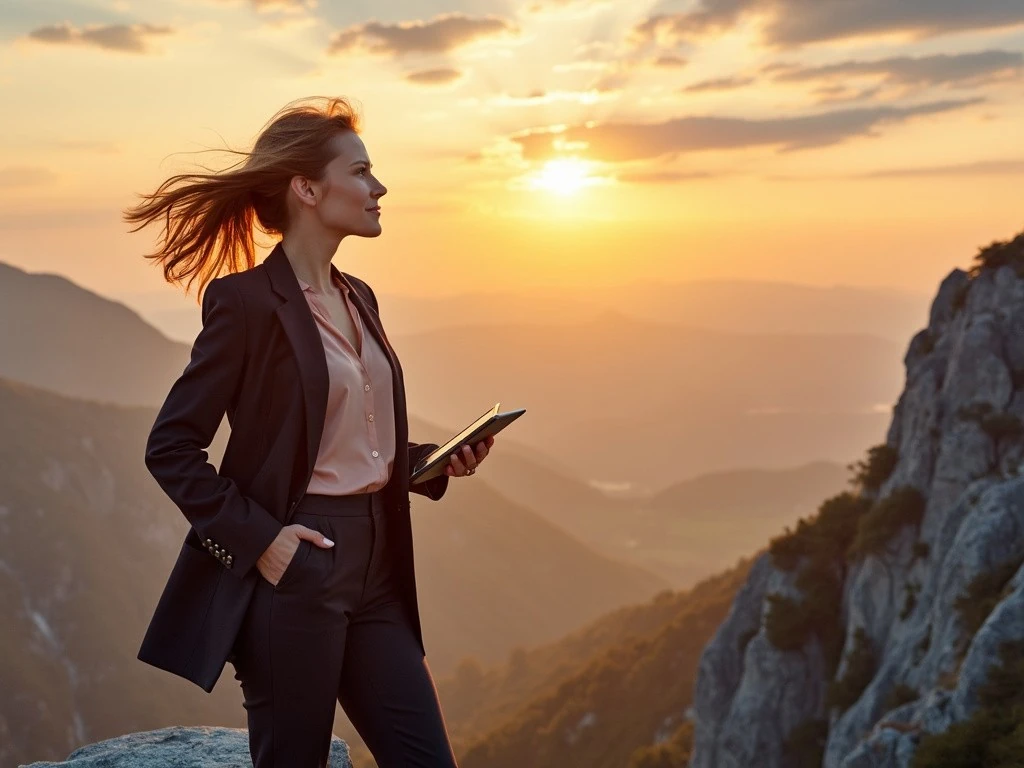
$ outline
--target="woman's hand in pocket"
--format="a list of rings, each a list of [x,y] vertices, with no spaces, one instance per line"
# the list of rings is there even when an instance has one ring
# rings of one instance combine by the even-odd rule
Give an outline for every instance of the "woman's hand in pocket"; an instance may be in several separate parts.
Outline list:
[[[295,523],[283,527],[275,539],[258,560],[256,565],[261,575],[273,585],[277,585],[295,554],[299,546],[301,540],[305,539],[320,547],[327,548],[332,547],[335,543],[319,532],[300,524]]]

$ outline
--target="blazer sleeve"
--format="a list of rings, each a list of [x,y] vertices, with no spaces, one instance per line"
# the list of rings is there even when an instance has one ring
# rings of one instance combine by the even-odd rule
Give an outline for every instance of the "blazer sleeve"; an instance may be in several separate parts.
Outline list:
[[[409,487],[410,492],[417,493],[433,500],[440,500],[448,489],[449,475],[442,474],[429,480],[417,483],[411,483]],[[409,461],[408,465],[411,469],[423,456],[427,455],[438,448],[440,444],[428,443],[421,444],[408,442]],[[379,306],[375,295],[369,284],[357,278],[358,282],[365,287],[374,311],[379,315]]]
[[[448,487],[449,475],[442,474],[429,480],[410,484],[410,492],[421,494],[433,500],[439,500],[444,494]],[[420,444],[409,442],[410,468],[414,467],[420,459],[438,448],[439,444],[430,443]]]
[[[180,376],[173,384],[153,424],[145,450],[145,464],[159,485],[177,506],[201,538],[221,547],[228,571],[240,579],[244,578],[283,527],[282,523],[258,503],[242,494],[233,479],[221,475],[209,461],[206,452],[240,383],[245,346],[245,320],[242,299],[236,288],[222,278],[216,278],[207,285],[202,302],[202,328],[193,345],[189,362]]]

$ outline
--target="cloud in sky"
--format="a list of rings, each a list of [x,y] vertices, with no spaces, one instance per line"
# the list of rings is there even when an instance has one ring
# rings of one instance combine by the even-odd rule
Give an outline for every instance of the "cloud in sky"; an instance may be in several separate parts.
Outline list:
[[[905,107],[881,105],[828,111],[817,114],[790,117],[755,119],[707,116],[683,117],[656,123],[607,123],[596,125],[576,125],[559,132],[545,129],[509,137],[520,145],[523,158],[527,160],[545,159],[554,154],[559,143],[576,148],[586,145],[589,158],[609,162],[626,162],[711,149],[740,149],[775,144],[783,152],[833,145],[857,136],[878,136],[877,129],[881,125],[905,122],[917,116],[935,114],[961,109],[985,100],[980,97],[970,99],[938,101]]]
[[[751,77],[727,76],[728,77],[715,78],[698,82],[687,86],[683,86],[680,90],[687,92],[720,91],[733,89],[745,86],[755,82],[755,79]]]
[[[548,13],[556,13],[563,14],[567,12],[572,13],[578,17],[592,14],[612,5],[616,0],[541,0],[528,2],[519,8],[524,13],[538,15]]]
[[[767,14],[768,20],[764,29],[765,42],[778,48],[870,34],[905,32],[922,37],[973,29],[986,29],[1024,24],[1024,4],[1019,0],[813,0],[700,0],[698,7],[692,11],[655,13],[633,28],[633,42],[660,42],[672,44],[731,28],[746,14]]]
[[[655,67],[664,68],[680,68],[684,66],[688,63],[687,59],[676,54],[668,53],[663,53],[655,58],[652,63]]]
[[[812,94],[818,97],[815,103],[819,106],[823,106],[860,101],[866,101],[881,96],[882,88],[878,86],[872,86],[861,88],[855,88],[845,84],[820,85],[812,89]]]
[[[849,175],[858,178],[909,177],[919,176],[954,175],[974,176],[979,174],[1000,175],[1015,175],[1024,173],[1024,159],[1012,158],[1013,159],[987,160],[968,163],[910,168],[888,169]]]
[[[774,62],[760,69],[766,78],[776,82],[821,82],[812,93],[833,101],[863,100],[882,95],[882,86],[926,87],[933,86],[980,86],[996,82],[1020,79],[1024,71],[1024,53],[1004,50],[984,50],[951,54],[935,54],[916,57],[900,56],[871,60],[850,59],[825,65],[809,66],[796,63]],[[721,91],[764,82],[750,76],[733,75],[696,82],[679,88],[681,92]],[[859,77],[873,77],[881,83],[860,87],[854,79]]]
[[[411,72],[406,74],[405,79],[410,82],[417,84],[431,85],[446,84],[454,81],[460,78],[462,74],[459,70],[448,68],[438,68]]]
[[[518,33],[519,29],[513,22],[496,16],[471,17],[461,13],[452,13],[438,16],[428,21],[417,20],[394,23],[371,21],[354,25],[340,31],[332,38],[328,53],[342,53],[358,49],[396,57],[413,53],[442,54],[484,38]]]
[[[1004,175],[1015,176],[1024,173],[1024,158],[1006,158],[962,163],[914,167],[892,168],[856,173],[830,174],[803,174],[799,175],[779,174],[764,175],[765,179],[775,181],[810,181],[817,182],[827,179],[863,179],[915,177],[952,176]]]
[[[587,6],[595,5],[601,2],[609,2],[609,0],[542,0],[539,2],[532,2],[523,8],[528,12],[535,13],[554,8],[561,8],[574,5]]]
[[[72,45],[86,45],[119,52],[140,53],[147,53],[147,38],[157,36],[172,34],[174,29],[165,25],[139,24],[122,24],[88,25],[78,28],[66,23],[36,27],[28,33],[29,39],[49,44]]]
[[[607,100],[611,97],[594,89],[586,91],[572,90],[546,90],[538,88],[521,95],[497,94],[484,99],[474,98],[464,99],[460,102],[467,107],[486,104],[493,107],[508,108],[547,106],[560,102],[580,104],[593,104]]]
[[[210,0],[211,3],[219,5],[231,5],[238,6],[244,4],[248,5],[258,12],[277,12],[292,13],[313,10],[317,7],[317,0]]]
[[[944,84],[962,84],[977,85],[995,80],[1020,77],[1024,69],[1024,54],[1016,51],[986,50],[982,51],[953,54],[939,54],[916,57],[903,56],[872,60],[849,60],[822,66],[809,67],[798,65],[774,64],[771,68],[775,79],[781,81],[801,81],[830,78],[845,78],[858,75],[882,75],[887,82],[922,86]]]
[[[266,9],[274,9],[276,8],[285,9],[313,7],[317,4],[311,0],[248,0],[252,5],[259,10]]]

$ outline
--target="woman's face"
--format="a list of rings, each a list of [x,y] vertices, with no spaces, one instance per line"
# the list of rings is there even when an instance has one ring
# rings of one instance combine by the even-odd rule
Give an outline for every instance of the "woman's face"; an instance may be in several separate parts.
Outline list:
[[[359,135],[350,130],[337,134],[333,141],[337,154],[326,167],[323,180],[319,182],[310,181],[310,187],[316,197],[316,205],[312,210],[324,228],[343,237],[349,234],[367,237],[377,237],[381,232],[380,211],[370,210],[379,207],[379,198],[388,191],[373,175],[368,154]]]

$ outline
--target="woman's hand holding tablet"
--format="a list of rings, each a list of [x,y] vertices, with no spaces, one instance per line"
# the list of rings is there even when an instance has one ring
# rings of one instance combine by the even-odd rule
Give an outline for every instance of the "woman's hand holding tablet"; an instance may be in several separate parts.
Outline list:
[[[524,413],[525,409],[520,409],[499,413],[500,401],[478,419],[437,449],[419,461],[410,474],[410,482],[416,483],[431,479],[444,473],[451,477],[472,474],[471,470],[486,456],[493,442],[493,436]]]

